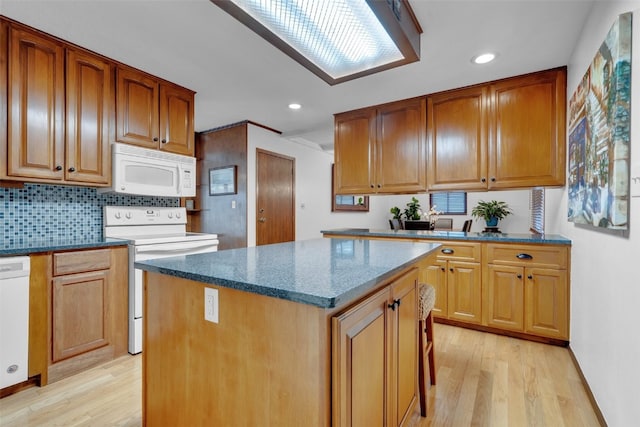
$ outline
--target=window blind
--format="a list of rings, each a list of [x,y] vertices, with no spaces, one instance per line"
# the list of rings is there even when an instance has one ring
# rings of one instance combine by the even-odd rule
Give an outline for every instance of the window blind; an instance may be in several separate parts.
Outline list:
[[[436,210],[446,215],[461,214],[463,215],[467,213],[467,196],[466,192],[442,192],[438,193],[430,193],[430,206],[433,207],[434,205]]]
[[[544,202],[545,196],[544,187],[535,187],[530,190],[530,230],[540,234],[544,234],[544,230],[545,224],[544,225],[545,211]]]

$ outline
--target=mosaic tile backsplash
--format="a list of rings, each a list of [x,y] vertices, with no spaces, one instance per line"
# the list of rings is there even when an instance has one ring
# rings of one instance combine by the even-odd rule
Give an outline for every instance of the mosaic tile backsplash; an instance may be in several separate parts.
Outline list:
[[[63,236],[69,239],[101,238],[103,233],[103,205],[131,206],[153,206],[170,207],[179,206],[179,198],[148,197],[111,194],[98,194],[95,188],[32,184],[25,184],[23,188],[0,188],[0,245],[6,246],[25,240],[41,240]]]

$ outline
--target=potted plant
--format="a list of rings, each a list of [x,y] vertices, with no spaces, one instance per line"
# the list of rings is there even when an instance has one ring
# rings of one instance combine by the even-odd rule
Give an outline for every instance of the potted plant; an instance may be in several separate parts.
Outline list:
[[[402,214],[400,208],[399,208],[396,206],[395,206],[390,209],[390,213],[393,215],[393,219],[401,220],[402,218]]]
[[[408,220],[420,220],[422,213],[420,204],[418,198],[412,197],[411,201],[405,205],[408,207],[404,211],[405,218]]]
[[[487,227],[496,227],[499,220],[503,219],[513,213],[506,202],[493,200],[488,202],[480,200],[472,210],[472,216],[476,218],[482,218],[486,221]]]

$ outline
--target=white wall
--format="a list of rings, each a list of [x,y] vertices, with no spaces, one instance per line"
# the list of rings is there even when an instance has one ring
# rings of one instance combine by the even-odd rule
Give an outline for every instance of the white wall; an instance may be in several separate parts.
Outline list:
[[[571,299],[571,346],[608,424],[612,426],[637,426],[640,419],[640,399],[637,394],[640,380],[640,278],[634,267],[640,259],[640,198],[631,198],[630,203],[630,229],[627,237],[577,226],[567,222],[567,192],[563,191],[560,211],[554,220],[561,226],[561,232],[572,240]],[[618,14],[634,11],[633,23],[632,82],[631,165],[640,163],[640,28],[640,1],[628,2],[596,2],[568,65],[568,98],[572,94]]]

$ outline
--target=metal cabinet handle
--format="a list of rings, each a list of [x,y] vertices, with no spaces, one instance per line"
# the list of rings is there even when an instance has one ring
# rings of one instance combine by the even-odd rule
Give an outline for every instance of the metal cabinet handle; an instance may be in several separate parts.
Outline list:
[[[455,253],[454,252],[454,250],[449,248],[445,248],[440,251],[444,254],[448,254],[447,255]]]
[[[57,171],[61,171],[62,170],[62,166],[58,165],[55,167],[56,172]]]
[[[491,182],[496,182],[496,178],[495,177],[491,177]]]
[[[396,306],[399,307],[401,302],[401,300],[399,299],[395,299],[392,304],[388,304],[388,308],[390,308],[395,311]]]
[[[533,276],[532,275],[528,275],[527,278],[531,280],[533,279]]]
[[[444,267],[443,267],[441,267],[441,271],[443,271],[444,273],[445,269]]]
[[[158,140],[158,137],[153,137],[153,141],[156,142],[158,142],[159,138]]]
[[[259,222],[263,223],[266,222],[266,218],[265,217],[261,217],[260,219],[259,217]]]
[[[518,279],[522,279],[522,275],[520,274],[518,274],[517,277]]]
[[[450,272],[454,272],[454,269],[452,268],[450,268]]]
[[[161,142],[162,144],[166,144],[167,142],[167,140],[166,139],[162,139]]]
[[[485,183],[486,182],[486,178],[484,177],[482,177],[481,180],[482,183]]]
[[[70,167],[68,170],[68,172],[75,172],[75,168],[74,167]]]
[[[529,254],[525,253],[521,253],[516,255],[517,258],[523,260],[527,260],[534,259],[532,258],[534,257]]]

